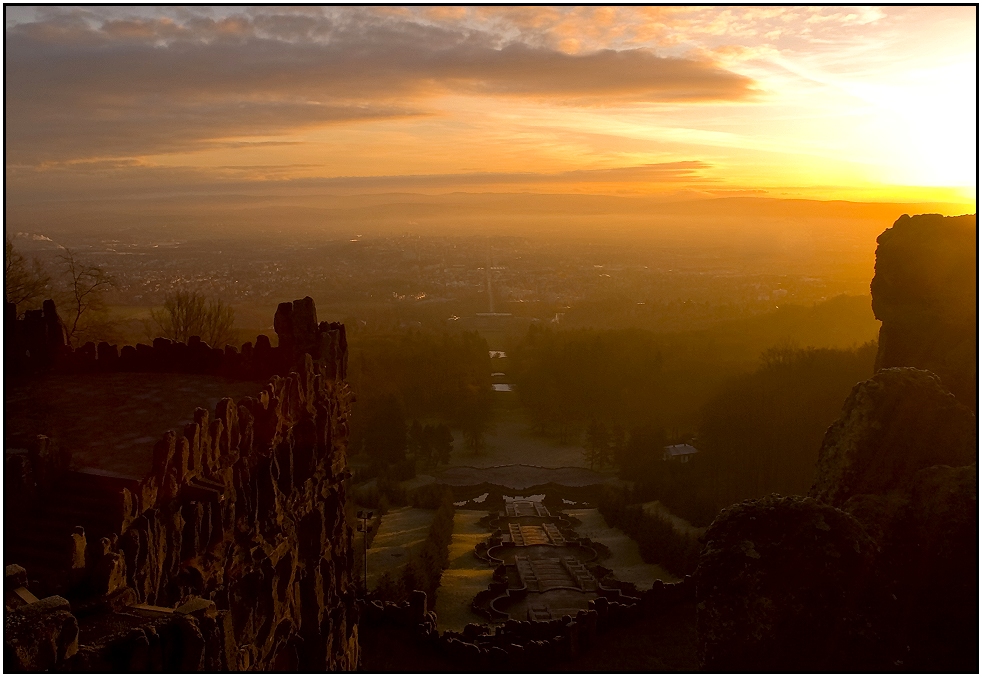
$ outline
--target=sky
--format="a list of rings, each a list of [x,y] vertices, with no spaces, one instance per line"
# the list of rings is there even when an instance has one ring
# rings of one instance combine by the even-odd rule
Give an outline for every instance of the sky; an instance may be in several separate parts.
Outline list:
[[[515,192],[687,197],[753,196],[870,201],[949,201],[974,206],[977,181],[976,7],[411,7],[225,7],[5,8],[5,164],[8,202],[69,201],[96,195],[127,196],[242,193]]]

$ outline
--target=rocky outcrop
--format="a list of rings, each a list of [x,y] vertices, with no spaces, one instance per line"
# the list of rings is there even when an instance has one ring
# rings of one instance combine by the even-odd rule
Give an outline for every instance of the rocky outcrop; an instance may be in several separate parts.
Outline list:
[[[874,377],[854,387],[838,420],[828,429],[820,452],[811,498],[777,497],[747,502],[723,511],[710,528],[696,574],[700,647],[704,667],[714,671],[785,671],[789,672],[903,670],[931,672],[978,672],[977,418],[977,375],[976,216],[904,215],[878,238],[876,272],[871,284],[874,314],[882,323]]]
[[[811,494],[855,516],[878,545],[877,562],[878,577],[897,601],[889,614],[882,617],[882,634],[891,638],[891,655],[897,664],[914,671],[964,672],[977,670],[976,629],[978,608],[977,491],[977,423],[972,411],[957,402],[934,374],[919,369],[883,369],[871,379],[856,386],[845,404],[842,416],[827,432],[819,458],[816,480]]]
[[[843,414],[827,431],[818,460],[815,483],[810,493],[813,497],[840,508],[852,497],[862,494],[884,494],[905,489],[912,481],[917,471],[935,465],[963,466],[974,462],[977,451],[976,419],[971,410],[960,404],[942,385],[938,377],[927,371],[908,368],[882,369],[870,379],[855,386],[844,404]]]
[[[708,531],[696,574],[701,658],[706,669],[719,672],[742,671],[821,672],[894,670],[960,672],[977,670],[978,577],[976,463],[977,441],[975,415],[943,388],[937,376],[921,369],[885,369],[853,389],[838,420],[830,427],[822,444],[811,498],[774,496],[733,506],[721,512]]]
[[[810,672],[873,671],[885,667],[878,637],[872,629],[883,596],[875,576],[875,544],[858,522],[847,513],[809,498],[772,496],[738,504],[724,510],[706,533],[706,544],[695,576],[698,601],[699,652],[702,664],[709,672]]]
[[[932,371],[939,376],[944,384],[963,404],[977,409],[977,388],[978,380],[976,312],[977,252],[976,215],[945,217],[935,214],[912,216],[903,215],[877,239],[875,274],[870,285],[874,315],[881,321],[876,368],[911,366]]]
[[[24,603],[8,610],[4,618],[5,672],[11,669],[27,672],[45,671],[69,659],[78,652],[79,627],[76,618],[71,614],[69,602],[62,597],[52,596],[44,599],[22,600]]]

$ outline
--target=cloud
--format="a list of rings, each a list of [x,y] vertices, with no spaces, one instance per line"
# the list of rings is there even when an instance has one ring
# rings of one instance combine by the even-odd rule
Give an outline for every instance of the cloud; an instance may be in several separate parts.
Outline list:
[[[662,57],[647,49],[600,49],[572,54],[552,46],[469,26],[455,12],[389,12],[342,8],[326,11],[284,11],[265,8],[244,11],[171,8],[167,10],[38,10],[7,23],[5,47],[6,148],[8,164],[32,164],[145,155],[198,149],[251,136],[269,137],[316,126],[438,114],[434,97],[448,93],[523,98],[577,105],[635,102],[737,100],[751,95],[753,82],[704,58]]]
[[[642,192],[658,187],[700,186],[707,189],[720,182],[708,174],[713,165],[695,160],[607,168],[550,172],[471,172],[369,176],[339,176],[295,178],[295,171],[316,169],[309,165],[236,166],[203,168],[148,166],[133,162],[98,161],[43,170],[32,168],[8,169],[6,178],[9,192],[8,206],[23,207],[47,196],[75,204],[94,199],[120,199],[170,196],[284,196],[339,195],[422,191],[428,193],[444,193],[452,191],[489,191],[564,190],[590,186],[603,192],[611,186]]]
[[[532,186],[545,184],[566,185],[589,183],[698,183],[715,181],[702,173],[711,166],[703,161],[680,161],[601,169],[563,171],[559,172],[472,172],[448,174],[434,174],[337,177],[295,180],[291,184],[338,190],[387,189],[393,190],[428,189],[446,189],[450,187],[515,185]]]

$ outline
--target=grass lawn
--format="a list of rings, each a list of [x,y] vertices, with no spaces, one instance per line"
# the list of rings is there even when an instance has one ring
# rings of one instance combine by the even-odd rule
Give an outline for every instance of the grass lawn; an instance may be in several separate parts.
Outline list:
[[[436,610],[439,630],[462,630],[467,623],[486,623],[486,619],[472,611],[470,606],[473,599],[477,593],[487,588],[492,578],[492,568],[477,558],[474,554],[475,545],[489,536],[487,530],[478,525],[478,520],[488,512],[480,510],[469,510],[457,509],[454,518],[454,531],[449,553],[450,565],[442,574],[441,585],[437,592]]]
[[[687,534],[697,538],[703,535],[707,531],[705,527],[696,527],[686,520],[671,513],[661,502],[656,500],[642,504],[642,508],[647,514],[659,517],[669,521],[677,532],[681,534]]]
[[[427,536],[436,510],[403,507],[392,510],[382,517],[381,525],[368,552],[368,580],[370,589],[374,587],[382,573],[388,571],[395,575],[395,570],[405,564],[412,549],[417,547]],[[361,547],[361,540],[357,539],[357,547]]]
[[[645,563],[640,555],[637,543],[621,530],[607,525],[599,511],[595,509],[571,509],[564,512],[579,519],[582,523],[574,528],[580,536],[593,539],[606,545],[611,552],[611,557],[601,562],[602,565],[614,571],[614,576],[622,581],[634,583],[640,588],[649,588],[654,581],[660,579],[666,582],[673,582],[680,580],[657,565]]]

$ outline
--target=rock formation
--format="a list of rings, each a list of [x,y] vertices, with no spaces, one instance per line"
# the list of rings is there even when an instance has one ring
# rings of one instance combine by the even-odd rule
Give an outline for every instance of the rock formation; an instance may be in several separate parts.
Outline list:
[[[727,507],[708,530],[697,573],[699,649],[704,668],[711,672],[868,672],[880,668],[877,637],[869,631],[879,593],[874,569],[876,545],[858,522],[848,514],[809,498],[772,496]]]
[[[933,373],[911,368],[882,369],[871,379],[856,386],[844,405],[843,415],[828,429],[820,455],[811,495],[855,516],[878,544],[878,575],[898,602],[884,619],[883,634],[892,637],[894,660],[910,670],[969,672],[977,653],[977,638],[969,656],[966,643],[976,636],[978,588],[977,511],[977,425],[975,415],[947,392]]]
[[[973,671],[977,663],[978,570],[975,415],[941,387],[938,378],[929,372],[909,368],[884,370],[854,388],[839,419],[828,430],[820,454],[811,498],[773,496],[733,506],[721,512],[705,536],[706,542],[696,574],[701,658],[707,670],[803,672],[904,670],[954,672]]]
[[[326,331],[313,334],[335,350],[322,360],[293,352],[288,362],[283,352],[257,340],[257,352],[265,350],[292,367],[287,376],[274,376],[258,397],[220,401],[213,411],[198,409],[191,424],[163,435],[154,448],[152,470],[142,479],[81,470],[65,470],[51,444],[6,455],[5,469],[14,471],[16,494],[4,496],[9,512],[12,499],[74,505],[75,528],[54,510],[21,515],[16,529],[7,529],[5,558],[15,552],[41,558],[47,566],[8,569],[5,627],[5,669],[78,671],[243,670],[319,671],[353,669],[358,665],[357,611],[352,573],[351,531],[345,520],[347,419],[351,394],[344,380],[344,327],[324,323]],[[192,343],[168,368],[196,368],[192,356],[208,354]],[[149,350],[159,357],[176,354],[172,342],[156,342]],[[53,550],[40,550],[45,539],[53,541]]]
[[[938,375],[946,387],[965,405],[977,409],[977,386],[978,382],[976,309],[977,303],[977,215],[951,217],[929,214],[910,217],[903,215],[877,239],[875,274],[870,285],[874,315],[882,321],[876,368],[908,366],[929,370]]]
[[[974,414],[944,388],[937,376],[927,371],[908,368],[881,369],[870,379],[855,386],[844,404],[843,414],[827,431],[819,457],[812,496],[836,507],[844,507],[851,498],[864,494],[882,495],[906,490],[918,470],[935,465],[965,466],[976,459],[976,423]]]
[[[900,219],[878,239],[876,276],[871,285],[876,316],[883,321],[875,376],[853,388],[839,419],[828,429],[822,445],[810,497],[771,497],[742,503],[722,511],[708,531],[696,575],[700,659],[707,670],[761,672],[867,671],[978,672],[977,420],[966,404],[977,405],[975,216],[951,218],[929,215]]]
[[[886,369],[854,388],[838,421],[830,427],[822,446],[812,498],[776,496],[740,504],[723,511],[709,530],[696,574],[701,657],[706,668],[715,671],[872,671],[890,669],[962,672],[977,664],[977,544],[976,443],[974,414],[942,389],[936,376],[917,369]]]

